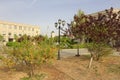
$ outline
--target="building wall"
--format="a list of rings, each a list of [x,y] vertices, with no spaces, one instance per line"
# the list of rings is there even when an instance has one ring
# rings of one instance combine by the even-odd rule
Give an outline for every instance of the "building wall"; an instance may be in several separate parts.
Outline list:
[[[14,39],[14,37],[15,35],[19,37],[25,34],[29,36],[35,36],[40,34],[40,27],[38,26],[23,24],[10,22],[2,21],[0,21],[0,34],[4,37],[4,41],[7,42],[10,40],[8,39]]]
[[[106,13],[105,9],[104,11],[100,11],[95,13],[89,14],[88,15],[94,16],[98,16],[98,13],[106,14]],[[116,13],[120,11],[120,9],[113,9],[113,13]],[[110,11],[110,9],[106,9],[109,11]]]

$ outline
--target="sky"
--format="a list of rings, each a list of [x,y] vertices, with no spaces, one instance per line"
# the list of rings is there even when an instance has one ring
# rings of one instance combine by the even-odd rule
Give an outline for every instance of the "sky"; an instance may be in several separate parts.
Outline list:
[[[120,0],[0,0],[0,20],[12,22],[14,22],[26,24],[36,25],[40,26],[40,31],[42,35],[46,35],[47,33],[48,37],[53,30],[56,34],[57,36],[57,30],[54,26],[54,23],[58,21],[58,19],[61,19],[66,21],[66,23],[69,23],[73,20],[73,16],[79,11],[77,10],[82,10],[85,14],[89,14],[104,10],[106,9],[110,9],[110,7],[117,8],[119,8],[120,10]]]

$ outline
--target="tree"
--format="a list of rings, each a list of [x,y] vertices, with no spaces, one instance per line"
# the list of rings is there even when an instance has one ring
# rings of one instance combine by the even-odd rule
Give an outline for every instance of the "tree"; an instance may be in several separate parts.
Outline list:
[[[91,16],[93,15],[86,15],[84,14],[80,16],[76,15],[74,17],[74,22],[76,23],[75,25],[73,24],[71,28],[72,31],[75,37],[79,37],[84,36],[88,39],[92,39],[90,40],[94,43],[90,45],[92,45],[93,46],[88,46],[89,49],[91,53],[91,57],[94,57],[94,60],[96,57],[96,60],[99,60],[101,53],[102,49],[105,49],[102,47],[105,47],[105,45],[109,45],[109,43],[112,43],[112,45],[114,41],[115,43],[119,42],[120,44],[120,11],[119,11],[115,13],[113,9],[113,8],[108,9],[110,10],[105,10],[104,13],[99,13],[95,15]],[[81,20],[83,20],[85,21],[81,23]]]
[[[55,58],[55,54],[57,50],[54,46],[46,43],[46,41],[42,41],[38,43],[39,42],[35,42],[35,43],[34,45],[33,40],[29,39],[25,36],[23,37],[22,37],[20,42],[19,43],[19,44],[14,45],[16,46],[8,47],[6,48],[5,51],[6,56],[4,56],[3,55],[2,60],[8,67],[12,67],[19,64],[24,66],[27,67],[28,71],[27,74],[28,72],[29,77],[32,77],[34,74],[34,69],[39,66],[43,63],[47,63],[54,59]]]
[[[74,21],[71,23],[73,27],[79,26],[80,24],[84,24],[86,20],[86,18],[83,11],[79,10],[78,12],[74,17]],[[81,36],[79,30],[78,32],[76,32],[80,34],[76,34],[75,37],[80,39],[80,40],[82,44],[85,43],[85,37],[86,39],[84,32],[81,32],[82,35]],[[72,29],[73,35],[74,33]],[[77,29],[77,28],[76,27],[76,29]]]
[[[83,35],[84,35],[88,38],[91,38],[92,40],[92,41],[100,43],[98,42],[108,43],[112,38],[112,40],[116,40],[116,42],[120,40],[120,11],[119,11],[116,13],[113,12],[113,8],[109,9],[111,10],[105,10],[105,13],[99,13],[95,16],[89,15],[84,15],[80,16],[80,17],[75,15],[74,18],[75,23],[76,21],[76,25],[74,26],[72,26],[72,32],[73,32],[75,36],[79,36],[79,37]],[[83,18],[84,20],[84,21],[82,24],[81,21]]]

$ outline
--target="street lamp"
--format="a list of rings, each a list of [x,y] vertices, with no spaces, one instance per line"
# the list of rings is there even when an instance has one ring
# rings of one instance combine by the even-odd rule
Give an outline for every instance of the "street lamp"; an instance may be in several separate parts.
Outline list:
[[[55,27],[59,30],[58,33],[58,41],[59,45],[58,54],[58,60],[60,60],[60,29],[63,29],[60,27],[65,25],[65,21],[60,19],[59,18],[58,22],[55,23]]]

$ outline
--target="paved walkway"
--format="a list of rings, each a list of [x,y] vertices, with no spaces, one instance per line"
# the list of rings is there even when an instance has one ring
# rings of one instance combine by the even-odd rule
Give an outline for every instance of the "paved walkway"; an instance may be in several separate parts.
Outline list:
[[[77,53],[77,49],[61,49],[60,53],[60,57],[63,58],[71,57],[76,55]],[[90,55],[90,53],[87,48],[81,48],[83,49],[79,49],[79,54],[82,55]],[[114,51],[113,55],[116,56],[120,56],[120,52],[118,52]]]
[[[62,58],[72,57],[73,56],[77,55],[78,51],[78,49],[61,49],[60,54]],[[89,49],[83,48],[81,49],[79,49],[79,54],[82,55],[86,55],[90,54],[88,50]]]

